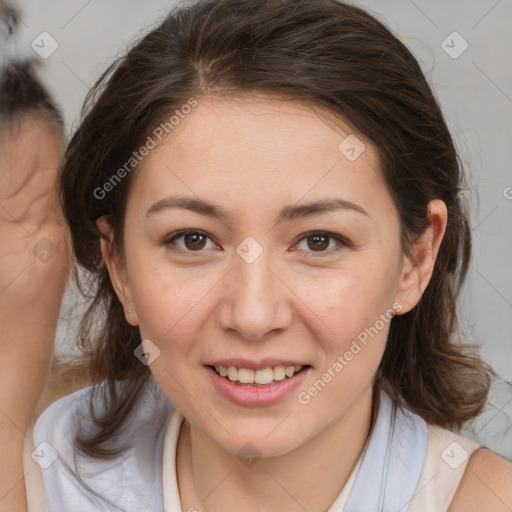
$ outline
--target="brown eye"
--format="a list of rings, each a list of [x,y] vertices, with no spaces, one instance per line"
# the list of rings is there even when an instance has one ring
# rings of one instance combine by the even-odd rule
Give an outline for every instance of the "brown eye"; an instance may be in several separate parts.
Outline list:
[[[344,248],[353,246],[349,241],[338,235],[327,232],[311,232],[305,234],[299,242],[299,248],[305,250],[310,256],[317,257],[328,256]],[[306,247],[301,248],[300,244],[304,242]],[[331,241],[335,242],[330,249]]]
[[[178,251],[185,252],[205,252],[202,251],[205,247],[209,238],[205,233],[195,230],[185,230],[177,233],[169,239],[163,242],[164,245],[176,245]],[[183,244],[178,244],[177,240],[183,240]]]
[[[305,242],[306,246],[304,249],[310,256],[315,257],[328,256],[346,247],[353,247],[349,241],[338,235],[327,232],[311,232],[305,234],[299,242],[299,244]],[[170,246],[174,245],[177,248],[173,251],[184,253],[206,253],[205,249],[210,238],[206,233],[196,230],[183,230],[171,236],[171,238],[163,242],[163,245]],[[330,249],[331,242],[336,242]],[[177,242],[183,240],[183,244]]]

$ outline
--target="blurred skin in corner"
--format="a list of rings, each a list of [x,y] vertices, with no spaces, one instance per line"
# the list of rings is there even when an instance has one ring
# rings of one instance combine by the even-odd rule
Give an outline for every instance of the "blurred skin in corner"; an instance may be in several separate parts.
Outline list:
[[[73,261],[69,234],[60,213],[55,189],[57,172],[64,148],[63,138],[54,120],[44,114],[32,113],[27,116],[17,118],[8,126],[0,126],[0,262],[0,327],[2,334],[2,348],[0,360],[0,450],[1,454],[0,487],[0,511],[26,510],[26,501],[23,477],[22,453],[25,436],[34,420],[34,411],[46,384],[52,358],[55,333],[61,300]]]
[[[218,482],[218,467],[234,472],[207,501],[212,510],[233,510],[261,496],[287,510],[290,498],[267,476],[270,472],[307,510],[327,509],[346,481],[366,442],[371,418],[372,378],[382,356],[389,328],[389,322],[307,406],[299,402],[296,395],[312,386],[349,347],[357,335],[391,309],[402,315],[414,307],[427,287],[448,217],[443,201],[431,201],[430,226],[415,247],[414,262],[401,253],[399,215],[378,171],[377,153],[366,139],[366,150],[352,163],[338,149],[340,142],[353,132],[347,126],[331,127],[303,105],[276,100],[251,104],[200,97],[198,107],[145,158],[134,179],[127,206],[125,230],[125,265],[112,257],[109,243],[102,239],[102,251],[129,324],[140,326],[142,339],[150,339],[161,352],[150,368],[157,382],[186,418],[178,446],[178,476],[186,506],[195,506]],[[232,356],[257,361],[267,357],[292,360],[310,367],[299,389],[274,404],[261,407],[237,405],[218,393],[205,363]],[[287,205],[296,206],[328,198],[341,198],[355,204],[366,213],[347,208],[276,223],[279,211]],[[221,206],[229,215],[222,221],[180,208],[166,208],[147,214],[151,205],[171,195],[193,197]],[[237,246],[251,236],[264,250],[250,265],[236,253]],[[238,460],[237,452],[249,442],[256,446],[263,459],[249,469]],[[305,233],[321,231],[321,248]],[[174,238],[183,229],[200,230],[194,234]],[[110,233],[104,217],[97,222],[103,232]],[[317,473],[314,479],[304,468],[305,461]]]

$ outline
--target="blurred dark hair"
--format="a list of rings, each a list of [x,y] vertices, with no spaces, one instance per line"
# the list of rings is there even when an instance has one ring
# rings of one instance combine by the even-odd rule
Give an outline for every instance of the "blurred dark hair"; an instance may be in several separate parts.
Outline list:
[[[16,60],[9,62],[0,69],[0,125],[6,126],[33,116],[49,117],[55,121],[61,133],[64,133],[64,123],[61,111],[36,74],[35,63],[29,59],[24,60]]]
[[[2,0],[0,3],[0,23],[4,24],[7,30],[6,36],[13,36],[16,32],[20,22],[20,15],[19,11],[15,8],[6,0]]]
[[[433,198],[445,201],[448,211],[448,222],[430,282],[419,303],[411,311],[392,319],[385,353],[374,377],[372,427],[375,421],[380,388],[388,388],[395,404],[408,408],[430,423],[449,428],[458,427],[481,412],[487,397],[492,369],[470,350],[478,346],[463,344],[457,316],[457,299],[469,266],[471,251],[471,229],[461,193],[464,183],[462,165],[436,98],[412,53],[383,23],[359,7],[335,0],[205,0],[173,10],[165,20],[106,70],[85,99],[82,122],[67,148],[61,179],[63,209],[71,230],[77,262],[92,273],[92,302],[81,323],[79,341],[98,383],[90,396],[90,411],[98,432],[78,432],[75,445],[90,456],[107,457],[122,451],[108,443],[129,415],[144,390],[151,372],[134,355],[134,349],[142,342],[139,329],[128,324],[102,258],[97,219],[105,214],[113,229],[115,254],[122,260],[125,208],[136,169],[126,175],[108,194],[96,198],[95,190],[111,179],[114,171],[122,167],[164,118],[193,98],[209,95],[248,99],[251,92],[267,93],[298,101],[339,118],[373,143],[378,151],[380,170],[400,215],[402,250],[410,255],[411,245],[428,226],[427,205]],[[97,392],[108,406],[104,415],[94,414],[94,397]],[[101,317],[99,333],[94,327]]]

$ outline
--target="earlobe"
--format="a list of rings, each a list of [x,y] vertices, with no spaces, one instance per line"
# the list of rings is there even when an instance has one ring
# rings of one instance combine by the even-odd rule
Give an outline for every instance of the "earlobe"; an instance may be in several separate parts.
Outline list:
[[[131,290],[127,275],[125,266],[120,263],[113,250],[113,233],[110,224],[105,215],[95,221],[99,229],[105,236],[100,239],[101,250],[103,259],[108,270],[111,282],[116,294],[123,306],[125,311],[125,316],[129,324],[133,326],[138,325],[138,320],[132,298]]]
[[[403,262],[399,285],[397,291],[397,301],[401,303],[403,307],[399,314],[403,314],[413,309],[420,300],[431,279],[435,265],[436,260],[443,237],[445,233],[447,222],[447,208],[443,201],[437,199],[430,202],[428,208],[428,225],[424,232],[413,245],[411,248],[411,254],[403,256]]]

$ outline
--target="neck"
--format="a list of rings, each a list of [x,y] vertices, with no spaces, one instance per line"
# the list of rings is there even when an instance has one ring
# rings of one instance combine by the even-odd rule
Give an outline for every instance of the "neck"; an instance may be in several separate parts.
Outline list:
[[[372,410],[372,389],[370,385],[343,417],[315,438],[287,453],[279,456],[263,458],[250,467],[246,467],[236,455],[225,451],[205,436],[185,419],[182,423],[177,450],[177,474],[183,510],[192,510],[213,512],[229,510],[260,511],[304,510],[323,512],[330,507],[345,485],[363,450],[369,434]]]

